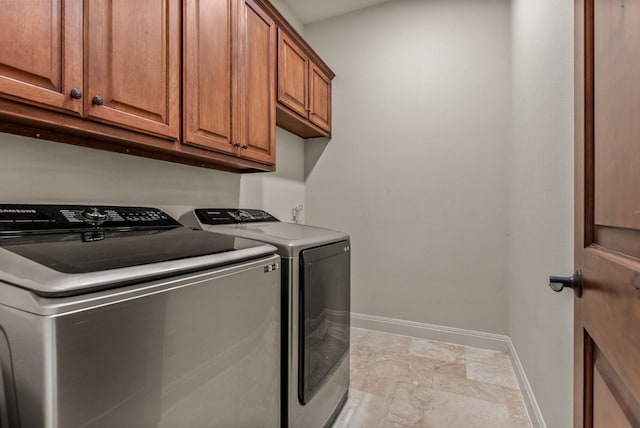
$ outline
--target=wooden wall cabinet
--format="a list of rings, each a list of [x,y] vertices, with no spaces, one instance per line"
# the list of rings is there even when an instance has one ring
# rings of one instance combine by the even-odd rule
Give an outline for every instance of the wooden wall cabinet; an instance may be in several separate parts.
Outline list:
[[[278,30],[278,102],[303,118],[307,120],[309,111],[309,60],[303,50],[288,36],[282,30]]]
[[[277,82],[278,90],[277,125],[303,138],[326,137],[331,136],[331,81],[334,76],[333,72],[322,62],[298,36],[291,35],[282,29],[278,30],[278,77]]]
[[[238,64],[241,78],[239,82],[240,100],[239,104],[240,138],[242,156],[255,161],[271,164],[275,164],[275,140],[276,112],[275,81],[277,28],[274,21],[255,0],[242,0],[242,4],[240,21],[241,27],[241,52]]]
[[[179,138],[180,114],[180,0],[138,0],[132,1],[92,0],[84,3],[85,44],[84,49],[85,90],[84,105],[86,117],[131,129],[174,139]]]
[[[82,63],[82,0],[52,0],[38,2],[36,7],[33,2],[15,1],[4,1],[0,3],[2,14],[2,27],[0,31],[0,97],[11,99],[49,109],[61,111],[76,115],[82,114],[82,101],[71,96],[72,90],[76,97],[80,96],[83,88]]]
[[[183,146],[185,151],[200,149],[235,155],[238,129],[236,118],[237,114],[233,111],[238,99],[238,78],[235,65],[238,55],[237,18],[237,0],[216,1],[200,0],[186,1],[183,47],[183,69],[184,81],[183,104],[183,121],[184,127]]]
[[[275,170],[275,123],[304,137],[329,136],[331,129],[331,71],[304,42],[267,0],[90,0],[36,0],[30,1],[0,0],[3,22],[0,32],[0,131],[165,160],[238,172]],[[278,31],[281,35],[281,59],[288,68],[278,68]]]
[[[0,39],[0,97],[134,130],[172,139],[178,138],[180,76],[178,43],[180,39],[179,0],[120,2],[105,0],[92,0],[83,4],[81,0],[43,0],[36,2],[2,1],[0,5],[6,20]],[[59,125],[75,126],[73,121],[67,122],[63,119]]]
[[[331,78],[319,67],[311,61],[309,69],[309,121],[318,127],[331,134]]]
[[[275,162],[275,93],[274,80],[276,37],[275,22],[252,0],[230,0],[222,1],[195,0],[186,2],[185,11],[184,65],[184,133],[182,151],[201,155],[205,151],[226,154],[272,166]]]

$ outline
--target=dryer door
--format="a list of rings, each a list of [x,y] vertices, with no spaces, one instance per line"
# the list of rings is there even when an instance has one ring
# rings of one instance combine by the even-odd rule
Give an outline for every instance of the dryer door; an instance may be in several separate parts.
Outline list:
[[[304,250],[300,253],[300,323],[299,376],[298,395],[302,404],[308,403],[327,378],[331,375],[338,364],[349,353],[350,319],[350,241],[341,241],[330,245]]]

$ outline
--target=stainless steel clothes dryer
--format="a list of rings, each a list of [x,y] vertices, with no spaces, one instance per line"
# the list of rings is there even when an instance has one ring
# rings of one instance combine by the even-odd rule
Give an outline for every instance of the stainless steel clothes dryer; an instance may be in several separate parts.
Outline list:
[[[254,239],[276,246],[282,259],[283,311],[283,337],[287,338],[283,352],[283,374],[283,426],[291,428],[310,428],[331,426],[347,398],[349,382],[350,274],[350,240],[347,234],[327,229],[297,224],[280,222],[268,213],[258,210],[220,209],[197,209],[180,217],[180,221],[187,226],[236,237]]]
[[[280,260],[273,246],[233,237],[190,230],[158,209],[133,207],[17,205],[0,205],[0,358],[2,385],[0,392],[0,426],[16,428],[130,427],[149,428],[202,427],[280,427]]]

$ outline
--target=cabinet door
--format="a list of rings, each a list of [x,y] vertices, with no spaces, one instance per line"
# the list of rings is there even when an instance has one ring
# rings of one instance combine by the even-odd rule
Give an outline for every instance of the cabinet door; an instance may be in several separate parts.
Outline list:
[[[238,64],[239,70],[240,96],[238,101],[239,109],[241,155],[247,158],[272,165],[275,161],[275,61],[276,53],[276,27],[274,21],[252,0],[241,0],[242,7],[240,19],[240,34],[241,46]]]
[[[42,106],[80,114],[82,110],[82,102],[71,97],[71,90],[82,91],[82,0],[0,0],[0,12],[2,19],[0,26],[0,97],[17,99]],[[79,96],[81,92],[74,92],[75,97]]]
[[[230,153],[235,152],[234,139],[236,132],[233,121],[237,115],[232,112],[233,102],[237,97],[237,85],[236,74],[232,70],[237,48],[236,37],[237,0],[191,0],[186,2],[185,11],[184,44],[184,144]]]
[[[310,75],[309,79],[310,83],[309,96],[310,100],[309,121],[328,132],[331,132],[331,81],[312,61],[310,64]]]
[[[85,2],[85,78],[86,82],[85,111],[86,116],[127,128],[173,138],[178,138],[179,128],[180,63],[180,0],[92,0]]]
[[[306,56],[302,50],[282,31],[278,29],[278,101],[286,106],[304,118],[308,118],[308,61]]]

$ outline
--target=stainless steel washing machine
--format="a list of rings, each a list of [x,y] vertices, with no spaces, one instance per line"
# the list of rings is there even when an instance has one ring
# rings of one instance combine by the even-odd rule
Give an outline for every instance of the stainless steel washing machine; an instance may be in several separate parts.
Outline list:
[[[2,386],[0,390],[0,426],[15,428],[132,427],[147,428],[201,427],[274,428],[281,426],[280,381],[280,259],[272,245],[188,229],[158,209],[133,207],[99,207],[27,205],[0,205],[0,360]]]
[[[180,216],[180,221],[187,226],[236,237],[254,239],[276,246],[282,259],[283,309],[283,337],[287,338],[283,352],[283,414],[283,426],[291,428],[315,428],[331,426],[347,398],[349,382],[350,274],[350,239],[347,234],[327,229],[298,224],[281,222],[266,212],[258,210],[220,209],[198,209]]]

